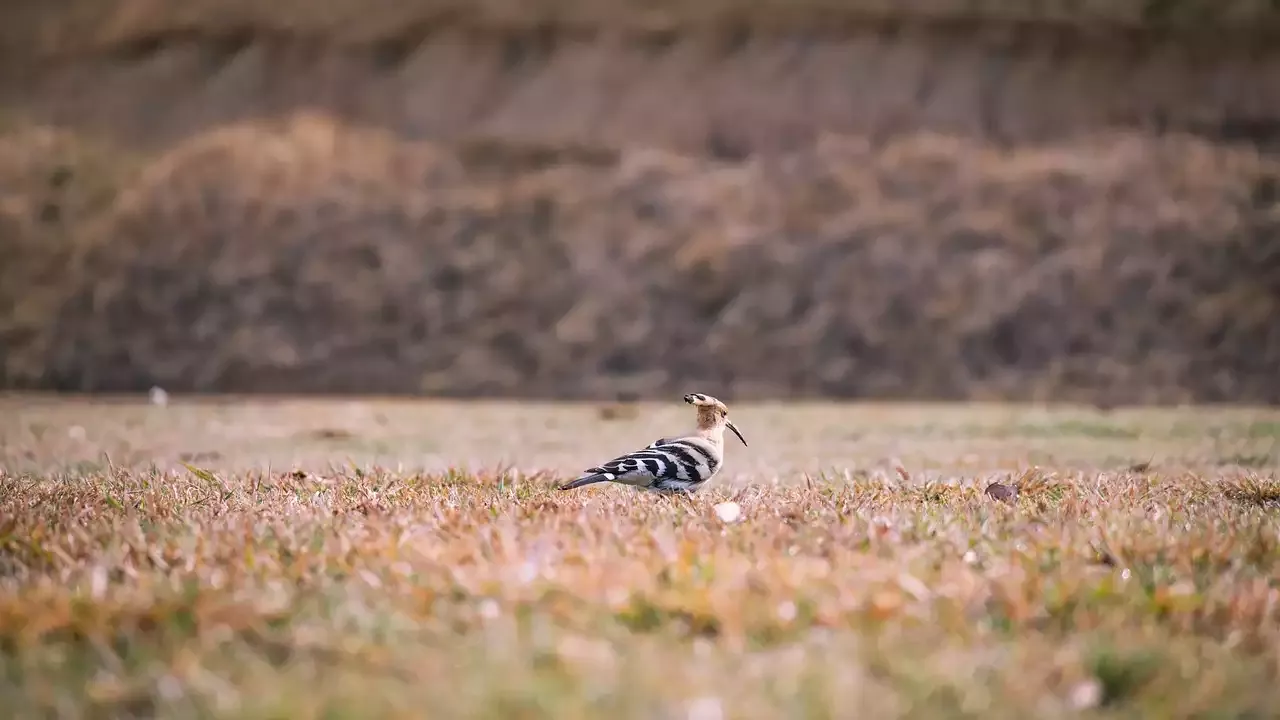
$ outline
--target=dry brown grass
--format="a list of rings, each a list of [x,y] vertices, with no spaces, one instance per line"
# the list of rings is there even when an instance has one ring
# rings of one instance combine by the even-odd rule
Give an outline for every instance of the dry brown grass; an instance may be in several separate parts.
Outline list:
[[[553,479],[689,418],[672,405],[639,405],[637,417],[600,423],[592,406],[310,401],[174,402],[168,406],[13,397],[0,407],[0,691],[14,716],[177,713],[240,717],[414,715],[441,717],[715,717],[842,716],[854,708],[873,716],[1054,717],[1064,716],[1263,717],[1280,710],[1280,527],[1275,469],[1280,416],[1272,410],[1095,411],[992,406],[734,406],[754,445],[731,451],[725,480],[686,505],[612,486],[570,494],[550,490]],[[1022,489],[1015,505],[991,502],[981,491],[991,478],[1012,479]],[[729,498],[742,505],[742,520],[725,525],[712,508]]]

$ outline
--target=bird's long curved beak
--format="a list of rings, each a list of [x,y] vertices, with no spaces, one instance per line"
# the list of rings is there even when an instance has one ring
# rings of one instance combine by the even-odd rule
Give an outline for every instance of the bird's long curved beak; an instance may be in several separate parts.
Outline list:
[[[737,436],[744,446],[748,446],[742,434],[732,421],[726,419],[725,422],[726,426]]]

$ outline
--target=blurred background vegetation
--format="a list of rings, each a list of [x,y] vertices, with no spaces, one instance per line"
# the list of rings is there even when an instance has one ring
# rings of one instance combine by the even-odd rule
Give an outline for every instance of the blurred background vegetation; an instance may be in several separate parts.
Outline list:
[[[987,0],[701,0],[284,1],[28,0],[12,3],[0,32],[0,387],[85,391],[364,392],[555,398],[665,397],[696,387],[728,399],[825,397],[1072,400],[1102,404],[1201,401],[1280,403],[1280,11],[1272,0]]]

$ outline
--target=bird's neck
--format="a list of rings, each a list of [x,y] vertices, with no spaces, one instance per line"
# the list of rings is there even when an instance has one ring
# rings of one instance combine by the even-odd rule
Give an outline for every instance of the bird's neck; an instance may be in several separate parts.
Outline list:
[[[714,419],[700,417],[697,428],[694,434],[718,445],[723,443],[723,437],[725,429],[725,425],[723,421],[718,421]]]

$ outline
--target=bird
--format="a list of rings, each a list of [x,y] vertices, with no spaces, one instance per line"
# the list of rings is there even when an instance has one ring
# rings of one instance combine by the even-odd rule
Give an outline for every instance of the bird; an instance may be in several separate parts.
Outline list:
[[[1011,503],[1016,502],[1020,491],[1016,485],[1008,484],[1003,484],[997,481],[990,483],[985,489],[983,493],[994,500]]]
[[[724,460],[724,429],[730,429],[746,447],[747,442],[736,425],[727,418],[728,408],[721,400],[702,393],[690,393],[683,396],[683,401],[696,407],[697,427],[693,434],[660,438],[644,448],[624,454],[600,465],[589,468],[579,477],[559,487],[560,490],[570,490],[601,482],[614,482],[665,494],[681,493],[686,495],[694,492],[718,473]]]

